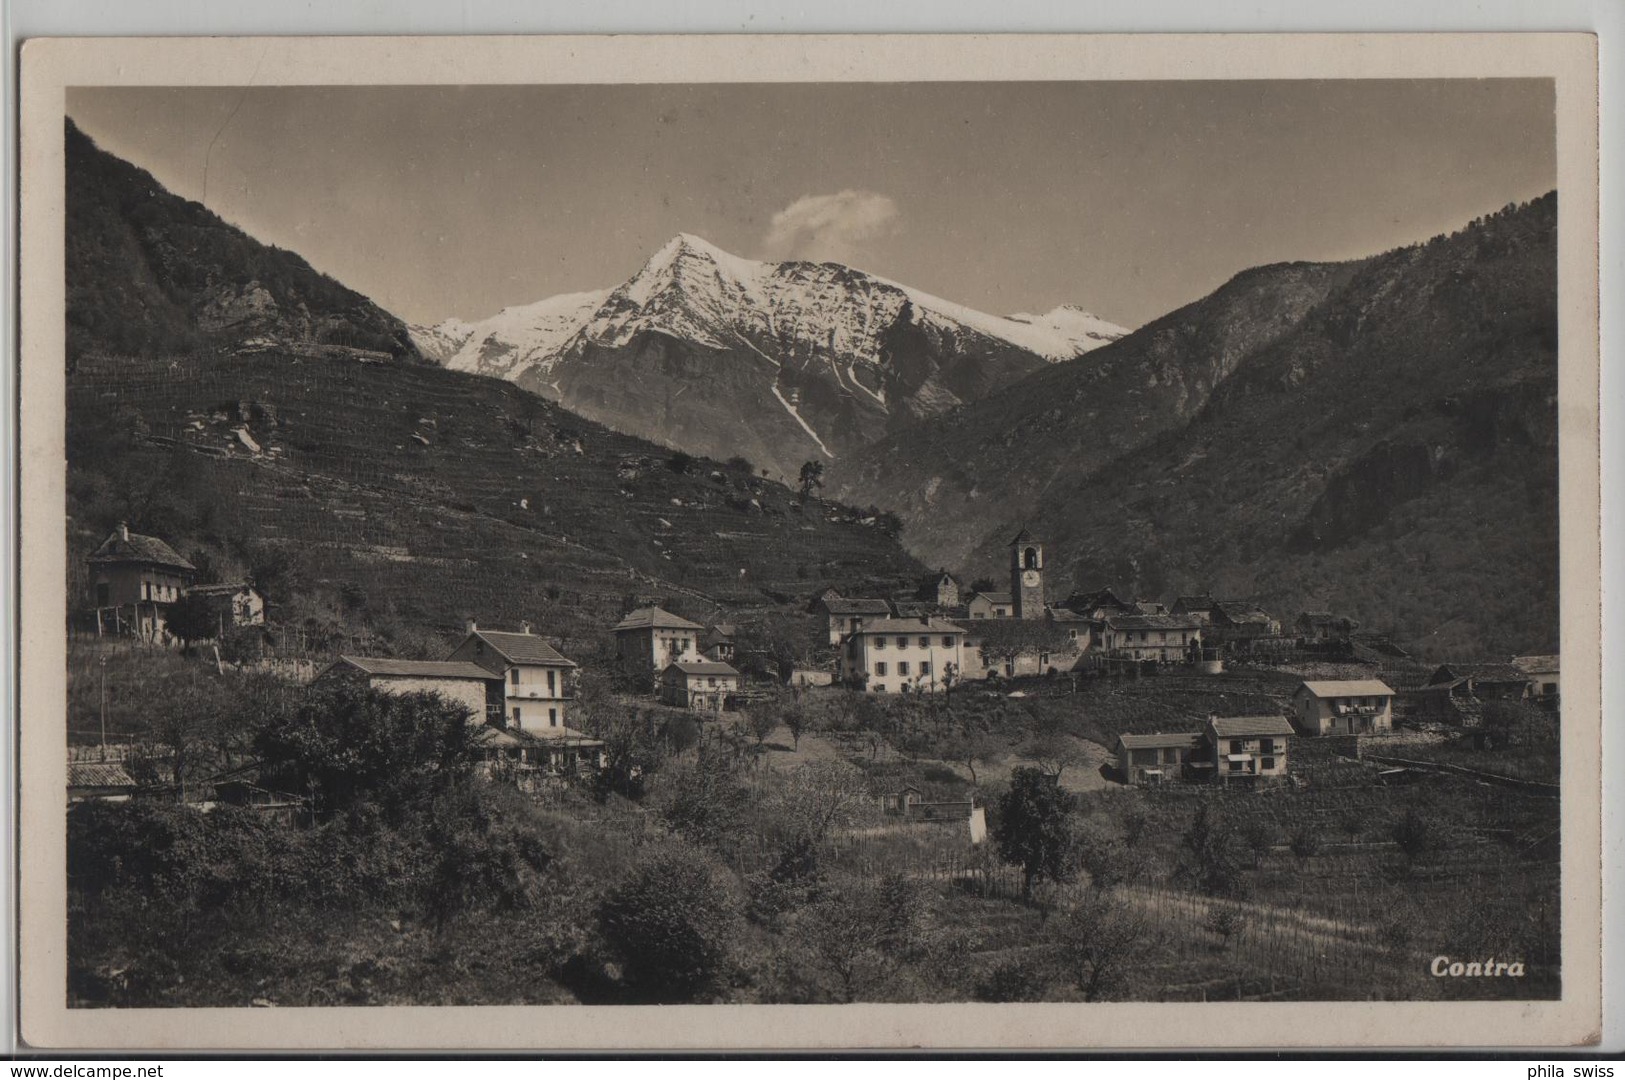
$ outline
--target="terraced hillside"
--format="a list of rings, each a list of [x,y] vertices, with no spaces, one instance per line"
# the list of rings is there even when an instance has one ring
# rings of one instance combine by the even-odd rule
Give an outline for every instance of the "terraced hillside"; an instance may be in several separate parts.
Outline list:
[[[83,558],[121,518],[138,531],[161,535],[213,576],[257,576],[280,622],[313,642],[398,652],[424,648],[455,633],[469,616],[494,626],[528,620],[577,651],[597,647],[602,628],[634,600],[659,599],[696,618],[789,608],[823,585],[891,590],[923,571],[877,518],[815,499],[802,506],[794,492],[756,476],[742,461],[726,466],[685,457],[583,420],[504,382],[433,368],[265,355],[179,359],[84,358],[68,378],[70,587],[79,603]]]

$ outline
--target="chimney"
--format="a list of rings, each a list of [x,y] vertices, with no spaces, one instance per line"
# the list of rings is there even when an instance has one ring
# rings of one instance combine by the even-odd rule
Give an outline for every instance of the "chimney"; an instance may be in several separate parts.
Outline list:
[[[520,626],[520,631],[522,634],[529,635],[532,633],[532,627],[530,622],[526,621],[521,621]]]
[[[127,522],[121,520],[118,524],[118,532],[122,541],[129,542],[129,531]]]
[[[473,635],[478,629],[477,623],[474,619],[470,618],[466,620],[466,632]]]

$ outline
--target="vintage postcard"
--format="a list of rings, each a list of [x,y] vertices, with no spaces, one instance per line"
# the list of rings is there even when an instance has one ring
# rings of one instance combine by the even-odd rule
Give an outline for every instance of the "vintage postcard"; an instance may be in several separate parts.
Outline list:
[[[1588,34],[1461,35],[34,40],[22,52],[21,691],[22,1035],[30,1046],[184,1049],[1579,1046],[1600,1038],[1600,734],[1596,40]]]

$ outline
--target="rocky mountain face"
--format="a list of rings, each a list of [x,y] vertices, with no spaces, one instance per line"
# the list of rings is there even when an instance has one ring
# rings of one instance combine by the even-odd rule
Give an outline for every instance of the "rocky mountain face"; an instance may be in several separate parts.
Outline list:
[[[1070,306],[1042,315],[990,316],[836,263],[764,263],[741,259],[685,233],[672,239],[633,277],[613,290],[565,295],[505,311],[477,325],[455,321],[413,331],[421,350],[453,369],[506,378],[592,419],[687,451],[722,458],[740,456],[787,477],[806,460],[834,461],[895,430],[973,401],[1051,363],[1075,357],[1120,337],[1124,330]]]
[[[149,173],[101,150],[69,120],[66,124],[66,231],[67,342],[69,362],[88,352],[154,356],[242,346],[298,343],[369,350],[408,360],[420,359],[405,324],[366,298],[318,272],[296,254],[259,243],[201,206],[166,191]]]
[[[1206,297],[1079,361],[1061,364],[923,426],[896,433],[833,468],[836,497],[887,506],[905,519],[905,542],[927,562],[978,572],[1003,566],[1005,536],[1017,521],[1048,542],[1051,595],[1108,585],[1157,597],[1185,591],[1256,596],[1281,613],[1309,607],[1336,609],[1425,653],[1462,656],[1557,649],[1555,194],[1480,220],[1450,236],[1353,263],[1274,265],[1248,271]]]

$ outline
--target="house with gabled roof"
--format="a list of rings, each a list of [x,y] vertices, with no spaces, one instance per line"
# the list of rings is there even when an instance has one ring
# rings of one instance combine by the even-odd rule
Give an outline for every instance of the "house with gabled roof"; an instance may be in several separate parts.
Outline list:
[[[966,614],[971,619],[1013,618],[1014,606],[1014,598],[1012,592],[982,591],[974,591],[969,594],[966,604]]]
[[[707,628],[656,606],[636,608],[623,617],[611,630],[615,638],[617,658],[626,663],[645,665],[652,672],[662,672],[670,663],[700,659],[700,638]]]
[[[909,619],[887,617],[865,620],[857,630],[846,635],[840,651],[840,679],[848,685],[874,693],[932,693],[941,689],[950,666],[957,677],[964,678],[963,643],[967,632],[953,622],[936,617]]]
[[[1286,775],[1288,768],[1288,740],[1294,733],[1293,723],[1281,715],[1227,717],[1209,716],[1204,739],[1212,748],[1215,779],[1224,785],[1241,781],[1255,784],[1278,780]]]
[[[474,722],[500,721],[503,713],[503,698],[501,678],[485,668],[467,661],[433,661],[342,655],[313,679],[313,685],[343,681],[359,683],[371,689],[392,693],[434,692],[468,709]]]
[[[1150,660],[1166,663],[1183,663],[1191,657],[1194,648],[1199,650],[1203,634],[1202,622],[1190,615],[1160,614],[1156,615],[1116,614],[1103,618],[1100,630],[1101,648],[1105,655],[1113,659],[1143,661]]]
[[[660,698],[663,703],[696,711],[719,712],[724,709],[728,698],[740,689],[740,672],[729,664],[707,660],[673,662],[660,675]]]
[[[528,623],[522,623],[519,632],[482,630],[471,619],[464,641],[446,658],[451,661],[463,661],[479,666],[503,683],[503,725],[533,732],[557,731],[566,727],[569,703],[574,697],[574,685],[578,665],[561,654],[541,636],[534,634]]]
[[[1380,679],[1359,680],[1313,680],[1302,682],[1292,695],[1297,730],[1302,734],[1312,736],[1340,734],[1371,734],[1391,730],[1394,690]]]
[[[1523,701],[1530,695],[1531,681],[1529,674],[1515,664],[1488,662],[1450,662],[1436,668],[1427,683],[1413,694],[1419,716],[1469,727],[1477,726],[1482,721],[1482,705],[1492,701]]]
[[[707,627],[700,637],[699,650],[702,656],[708,660],[730,664],[736,656],[736,628],[734,624],[723,623]]]
[[[182,597],[195,578],[197,569],[160,538],[131,532],[126,522],[121,522],[87,559],[90,586],[100,632],[129,633],[147,640],[166,640],[169,608]]]
[[[1115,749],[1117,774],[1124,782],[1132,784],[1157,784],[1181,779],[1210,778],[1213,771],[1211,756],[1203,752],[1206,745],[1202,731],[1180,733],[1120,734]]]
[[[1560,698],[1560,656],[1555,654],[1515,656],[1510,662],[1530,679],[1530,695],[1532,699],[1545,704],[1555,704]]]
[[[823,614],[828,623],[828,642],[832,645],[839,645],[845,636],[858,628],[865,619],[889,617],[892,613],[892,606],[887,600],[872,598],[846,598],[829,589],[815,599],[812,606],[813,612]]]

